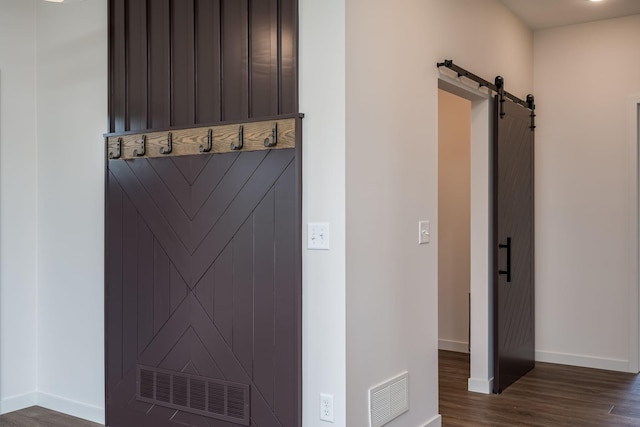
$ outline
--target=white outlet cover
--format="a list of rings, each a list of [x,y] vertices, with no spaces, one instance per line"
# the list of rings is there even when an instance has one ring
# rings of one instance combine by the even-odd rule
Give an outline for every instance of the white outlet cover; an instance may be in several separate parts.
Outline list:
[[[311,250],[330,250],[330,242],[329,223],[308,223],[307,248]]]
[[[334,421],[333,395],[322,393],[320,395],[320,420],[329,422],[333,423]]]

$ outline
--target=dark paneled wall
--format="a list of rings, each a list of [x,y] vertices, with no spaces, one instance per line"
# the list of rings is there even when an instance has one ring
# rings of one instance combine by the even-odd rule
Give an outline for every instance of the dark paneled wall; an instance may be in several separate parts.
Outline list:
[[[297,0],[110,0],[110,60],[109,133],[153,129],[265,117],[298,112],[297,75]]]

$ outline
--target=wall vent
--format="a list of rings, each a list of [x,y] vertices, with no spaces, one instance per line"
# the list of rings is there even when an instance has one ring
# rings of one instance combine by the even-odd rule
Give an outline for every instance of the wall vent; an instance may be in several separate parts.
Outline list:
[[[250,426],[250,389],[249,385],[235,383],[172,371],[138,365],[137,370],[137,400],[207,417],[247,426]]]
[[[369,389],[369,415],[371,427],[381,427],[409,410],[408,381],[408,372],[405,372],[379,385]]]

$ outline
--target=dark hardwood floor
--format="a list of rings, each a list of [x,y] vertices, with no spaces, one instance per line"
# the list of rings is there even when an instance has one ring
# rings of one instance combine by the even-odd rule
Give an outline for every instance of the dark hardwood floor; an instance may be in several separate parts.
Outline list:
[[[35,406],[0,416],[0,427],[99,427],[99,424],[94,423],[67,415],[45,409],[40,407]]]
[[[537,363],[536,368],[511,386],[500,395],[486,395],[467,392],[467,381],[469,374],[469,358],[467,354],[439,351],[439,372],[440,412],[444,426],[574,426],[587,427],[640,426],[640,376],[622,373],[542,363]]]
[[[537,363],[536,368],[499,395],[486,395],[467,392],[467,383],[469,372],[469,358],[467,354],[440,351],[439,381],[440,411],[444,427],[474,426],[494,426],[498,427],[527,426],[545,427],[562,426],[601,427],[640,426],[640,376],[622,373],[542,363]],[[97,424],[37,407],[33,407],[0,416],[0,427],[99,427]]]

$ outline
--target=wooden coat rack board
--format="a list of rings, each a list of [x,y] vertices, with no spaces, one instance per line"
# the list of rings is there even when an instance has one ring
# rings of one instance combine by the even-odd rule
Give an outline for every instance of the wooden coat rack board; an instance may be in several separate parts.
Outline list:
[[[115,133],[105,135],[107,146],[107,158],[111,160],[122,159],[150,158],[204,154],[209,154],[276,149],[294,148],[296,139],[296,128],[299,116],[286,118],[206,126],[158,131]]]

